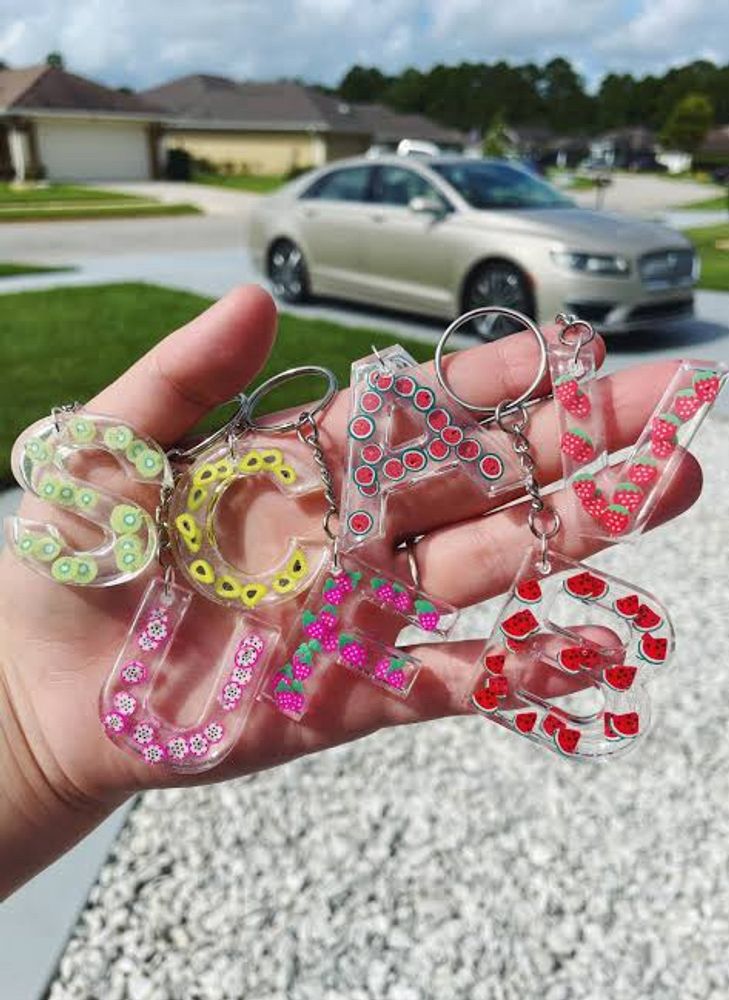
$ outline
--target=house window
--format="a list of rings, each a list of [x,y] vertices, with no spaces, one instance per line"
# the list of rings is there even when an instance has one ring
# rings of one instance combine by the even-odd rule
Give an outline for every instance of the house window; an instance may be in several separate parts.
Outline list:
[[[366,202],[371,200],[370,193],[372,168],[368,166],[334,169],[318,179],[300,196],[305,199],[331,200],[353,202]]]

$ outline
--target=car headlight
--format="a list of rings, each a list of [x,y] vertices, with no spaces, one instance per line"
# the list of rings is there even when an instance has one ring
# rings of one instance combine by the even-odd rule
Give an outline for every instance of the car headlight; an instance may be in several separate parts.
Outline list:
[[[604,255],[581,252],[554,250],[551,254],[553,260],[559,265],[569,270],[590,275],[618,277],[628,276],[630,272],[630,262],[622,255]]]

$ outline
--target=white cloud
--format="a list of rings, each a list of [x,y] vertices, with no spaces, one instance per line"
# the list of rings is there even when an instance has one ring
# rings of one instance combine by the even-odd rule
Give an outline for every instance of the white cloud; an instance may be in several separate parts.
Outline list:
[[[270,79],[282,76],[300,76],[308,80],[335,83],[355,61],[395,72],[410,64],[425,68],[438,61],[481,60],[542,61],[559,54],[567,55],[593,79],[603,70],[626,67],[638,72],[705,55],[729,62],[729,14],[724,3],[710,0],[628,0],[619,13],[614,0],[444,0],[219,0],[207,4],[194,0],[55,0],[0,0],[0,57],[15,66],[41,61],[50,50],[62,51],[70,68],[116,85],[148,86],[188,72],[208,71],[244,78]]]

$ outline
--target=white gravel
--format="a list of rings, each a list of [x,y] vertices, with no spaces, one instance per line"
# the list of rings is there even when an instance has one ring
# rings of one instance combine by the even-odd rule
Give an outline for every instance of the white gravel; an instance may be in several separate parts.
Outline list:
[[[654,590],[671,608],[679,639],[677,668],[654,688],[655,729],[642,751],[605,767],[575,766],[479,719],[446,720],[408,730],[394,731],[224,787],[147,793],[133,813],[88,900],[50,991],[50,1000],[404,1000],[608,1000],[725,1000],[729,993],[729,696],[726,558],[728,536],[729,422],[715,416],[698,439],[708,478],[704,499],[677,525],[599,558],[602,566]]]

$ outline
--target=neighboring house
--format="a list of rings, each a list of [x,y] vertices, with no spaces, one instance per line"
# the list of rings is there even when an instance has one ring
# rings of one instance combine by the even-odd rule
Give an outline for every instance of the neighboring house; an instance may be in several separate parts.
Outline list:
[[[157,175],[157,157],[160,111],[135,95],[108,88],[59,68],[42,65],[28,68],[0,70],[0,177],[22,180],[43,177],[55,181],[148,179]]]
[[[165,121],[165,146],[169,149],[183,149],[195,159],[231,173],[279,174],[321,165],[330,161],[363,153],[373,144],[391,145],[404,138],[424,140],[461,148],[465,139],[460,133],[442,127],[421,116],[397,114],[382,106],[369,104],[351,104],[313,88],[292,82],[264,83],[241,83],[222,77],[199,74],[178,79],[144,92],[141,97],[169,110],[169,116]]]
[[[607,167],[624,169],[629,167],[641,158],[654,156],[656,148],[656,135],[651,129],[640,126],[616,129],[605,133],[592,140],[590,144],[590,154],[593,159],[604,163]]]
[[[695,155],[695,161],[698,166],[708,167],[723,166],[729,165],[729,124],[711,128],[707,134],[701,146]]]

